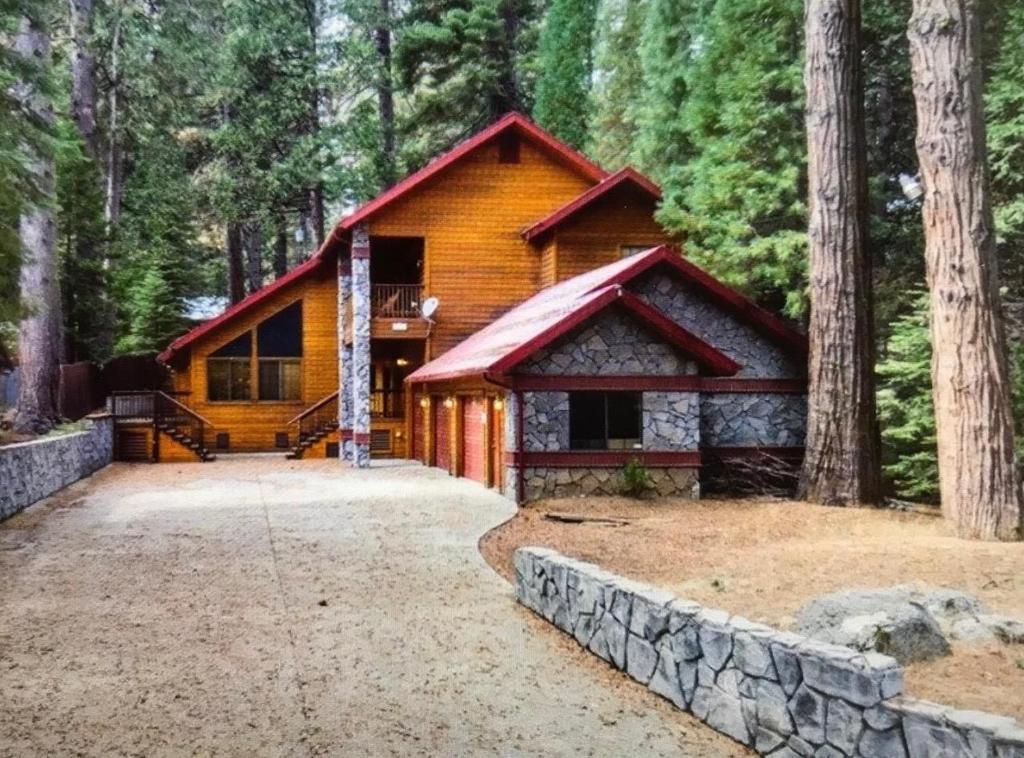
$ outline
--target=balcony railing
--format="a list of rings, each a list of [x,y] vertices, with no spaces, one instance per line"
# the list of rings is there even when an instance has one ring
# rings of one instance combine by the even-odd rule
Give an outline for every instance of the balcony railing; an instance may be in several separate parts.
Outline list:
[[[417,318],[421,315],[420,310],[422,299],[422,286],[418,284],[374,284],[371,290],[371,296],[372,316],[386,318]]]
[[[371,391],[371,416],[379,418],[403,418],[405,409],[404,404],[404,392],[400,390],[390,390],[376,389]]]

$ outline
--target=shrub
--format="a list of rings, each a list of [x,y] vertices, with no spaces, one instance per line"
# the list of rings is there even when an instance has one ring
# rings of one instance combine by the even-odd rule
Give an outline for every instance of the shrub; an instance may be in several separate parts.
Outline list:
[[[627,461],[622,470],[622,480],[621,493],[627,497],[641,498],[655,487],[650,473],[639,458],[634,457]]]

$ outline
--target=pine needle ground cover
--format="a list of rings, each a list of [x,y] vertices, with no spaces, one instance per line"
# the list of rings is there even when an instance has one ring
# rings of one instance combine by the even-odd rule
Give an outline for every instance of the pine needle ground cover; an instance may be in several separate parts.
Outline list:
[[[515,517],[486,535],[480,542],[485,559],[508,579],[512,576],[511,553],[522,545],[544,546],[596,564],[612,572],[670,590],[679,596],[780,628],[791,628],[796,611],[811,598],[845,589],[886,587],[914,583],[959,589],[975,595],[988,611],[1024,619],[1024,555],[1019,544],[964,541],[954,537],[945,522],[936,516],[888,510],[825,507],[783,500],[677,500],[639,501],[627,498],[543,500],[520,509]],[[953,655],[907,668],[907,694],[963,708],[993,711],[1024,719],[1024,645],[985,645],[968,647],[955,642]],[[571,523],[569,515],[606,518],[606,522]],[[545,518],[554,512],[561,520]]]

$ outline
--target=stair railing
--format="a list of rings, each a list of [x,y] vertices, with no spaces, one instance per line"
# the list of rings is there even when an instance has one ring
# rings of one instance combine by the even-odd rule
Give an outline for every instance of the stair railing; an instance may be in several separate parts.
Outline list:
[[[211,422],[200,414],[164,392],[157,391],[153,393],[153,422],[155,430],[165,426],[189,437],[193,443],[198,446],[197,454],[201,455],[205,449],[205,438],[206,428],[214,426]]]
[[[338,416],[338,391],[334,391],[303,411],[288,422],[288,427],[297,427],[297,444],[301,445],[304,440],[313,435],[325,430],[333,424],[337,424]]]

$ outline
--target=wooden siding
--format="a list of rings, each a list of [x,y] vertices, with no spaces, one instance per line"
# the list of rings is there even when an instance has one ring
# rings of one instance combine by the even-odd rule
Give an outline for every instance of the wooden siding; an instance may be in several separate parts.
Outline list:
[[[304,409],[338,389],[336,314],[336,280],[333,276],[321,277],[310,275],[276,293],[244,316],[206,335],[193,345],[188,369],[175,375],[175,389],[192,391],[184,399],[187,405],[212,422],[213,428],[206,431],[206,445],[213,449],[216,432],[230,432],[230,451],[280,450],[275,445],[275,433],[287,431],[292,438],[296,430],[288,428],[287,422]],[[207,398],[207,357],[211,353],[299,298],[303,303],[303,349],[300,400],[284,402],[251,400],[247,401],[211,402]],[[251,392],[255,398],[258,390],[254,382]]]
[[[650,197],[630,187],[624,187],[607,195],[581,211],[553,233],[557,254],[557,262],[552,264],[558,281],[565,280],[620,259],[622,246],[645,245],[650,247],[674,241],[661,228],[654,219],[655,203]]]
[[[425,238],[424,295],[438,297],[441,303],[431,338],[428,358],[436,357],[536,292],[540,285],[540,253],[521,238],[521,231],[588,188],[592,183],[559,164],[523,140],[519,163],[499,164],[496,144],[486,145],[468,155],[410,195],[391,204],[369,219],[371,236],[412,236]]]
[[[541,251],[540,286],[542,288],[550,286],[558,282],[558,259],[557,261],[558,249],[557,241],[553,238],[545,243]]]

